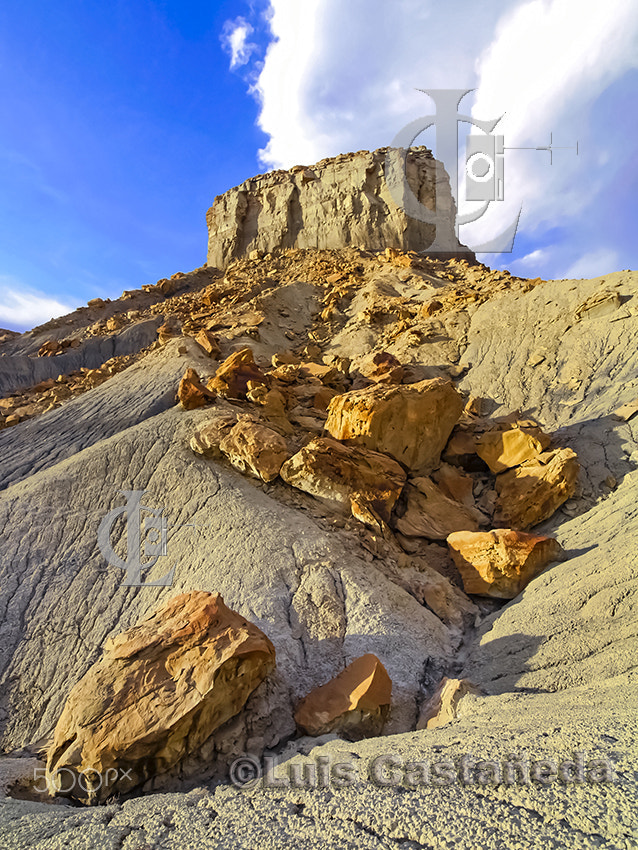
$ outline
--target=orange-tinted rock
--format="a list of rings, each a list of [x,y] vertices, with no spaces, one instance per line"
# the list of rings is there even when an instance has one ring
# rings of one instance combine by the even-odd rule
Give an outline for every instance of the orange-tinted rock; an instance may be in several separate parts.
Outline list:
[[[216,336],[206,329],[202,329],[195,338],[197,343],[209,354],[212,359],[217,360],[221,359],[221,352],[218,340]]]
[[[471,476],[463,472],[459,468],[449,464],[443,463],[440,468],[433,473],[432,478],[439,487],[443,494],[453,500],[469,508],[473,508],[475,504],[473,492],[474,480]]]
[[[176,316],[169,316],[163,324],[159,327],[157,331],[160,344],[164,344],[173,338],[181,336],[182,332],[181,322],[179,320]]]
[[[444,677],[441,681],[432,697],[422,707],[416,729],[419,730],[439,727],[449,723],[456,719],[458,715],[459,704],[462,698],[468,694],[481,695],[481,690],[467,679],[453,679]]]
[[[451,381],[438,378],[408,385],[390,386],[378,384],[335,397],[329,405],[326,429],[336,439],[349,440],[364,447],[389,454],[410,469],[417,471],[432,468],[437,465],[440,455],[463,408],[463,400]]]
[[[259,367],[255,364],[252,349],[245,348],[230,355],[218,368],[215,375],[207,384],[210,389],[214,389],[222,396],[237,399],[245,399],[249,382],[268,384],[266,377]]]
[[[434,540],[444,540],[454,531],[466,530],[475,531],[479,528],[475,514],[470,509],[444,495],[434,482],[424,477],[416,477],[406,486],[407,505],[404,515],[395,519],[395,528],[406,537],[422,537]]]
[[[284,481],[316,497],[338,503],[352,510],[356,515],[376,516],[376,522],[370,524],[377,526],[379,519],[388,524],[392,509],[402,490],[406,479],[405,473],[400,465],[386,455],[354,446],[345,445],[329,438],[315,438],[283,465],[280,474]]]
[[[354,660],[333,680],[315,689],[302,700],[295,713],[296,723],[304,733],[317,736],[336,731],[352,739],[356,739],[380,734],[390,708],[392,689],[392,682],[384,666],[375,655],[367,654]]]
[[[400,384],[404,376],[404,368],[398,359],[388,352],[377,352],[373,357],[368,367],[364,370],[360,370],[363,375],[376,383],[381,382],[389,384]]]
[[[221,458],[220,443],[230,432],[237,422],[237,415],[227,412],[221,412],[200,425],[195,432],[190,441],[190,447],[196,453],[207,457],[216,458]]]
[[[200,380],[196,370],[189,368],[180,382],[178,390],[178,398],[184,409],[189,410],[201,407],[215,399],[216,394],[203,385]]]
[[[519,465],[525,461],[537,458],[541,454],[548,448],[552,439],[537,427],[517,426],[507,430],[488,431],[477,438],[476,447],[477,454],[485,461],[493,473],[499,473]]]
[[[291,455],[285,439],[278,433],[272,429],[253,421],[244,419],[239,421],[220,443],[220,449],[229,459],[233,466],[241,471],[259,478],[265,482],[270,482],[278,476],[282,465]]]
[[[564,551],[556,539],[508,529],[497,529],[489,531],[473,533],[461,531],[451,534],[447,539],[451,555],[461,575],[466,593],[505,599],[511,599],[518,595],[529,582],[538,575],[552,562],[564,559]]]
[[[52,787],[60,770],[62,785],[85,802],[100,802],[115,793],[125,793],[154,775],[167,771],[197,751],[213,732],[242,709],[251,693],[275,667],[275,652],[271,641],[255,626],[227,607],[219,594],[195,591],[173,597],[150,617],[116,637],[107,640],[103,655],[71,690],[55,730],[53,742],[48,751],[47,774]],[[100,781],[109,772],[112,782]],[[81,784],[88,785],[91,790],[84,792]],[[83,771],[82,783],[76,780]]]
[[[496,488],[498,497],[494,521],[504,527],[511,527],[524,530],[539,523],[548,518],[568,499],[574,495],[580,468],[576,454],[572,449],[563,448],[550,452],[546,452],[534,460],[526,461],[518,467],[498,475],[496,481]]]

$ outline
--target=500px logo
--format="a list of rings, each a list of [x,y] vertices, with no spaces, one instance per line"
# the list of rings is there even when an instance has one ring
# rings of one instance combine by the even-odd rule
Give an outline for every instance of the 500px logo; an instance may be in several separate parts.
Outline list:
[[[127,779],[133,782],[133,777],[130,770],[111,768],[102,773],[93,768],[86,768],[77,772],[67,768],[60,768],[48,775],[45,768],[34,768],[34,789],[37,793],[46,794],[68,794],[78,788],[85,793],[95,792],[103,787],[107,788],[117,782]],[[68,778],[64,780],[62,774],[66,774]],[[44,784],[38,785],[39,780]]]

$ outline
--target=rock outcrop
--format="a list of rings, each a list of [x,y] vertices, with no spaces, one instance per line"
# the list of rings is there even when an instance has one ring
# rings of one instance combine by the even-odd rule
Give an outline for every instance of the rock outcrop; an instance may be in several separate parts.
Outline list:
[[[311,167],[298,166],[286,171],[276,171],[255,177],[217,197],[206,215],[209,234],[207,265],[225,269],[232,260],[245,256],[259,255],[281,248],[335,249],[351,246],[384,251],[386,247],[424,252],[434,241],[435,225],[409,217],[393,198],[386,179],[388,147],[373,152],[361,151],[323,160]],[[427,209],[434,211],[436,198],[438,227],[445,229],[449,244],[458,246],[458,254],[473,258],[470,251],[459,243],[454,234],[455,206],[445,174],[428,149],[416,146],[407,153],[405,171],[407,181],[416,199]]]
[[[333,680],[315,689],[302,700],[295,713],[295,719],[299,728],[307,734],[315,736],[337,731],[345,737],[353,740],[381,733],[390,708],[392,689],[392,682],[383,664],[374,654],[367,654],[354,660]]]
[[[500,525],[525,530],[549,518],[568,499],[574,494],[580,469],[580,465],[575,452],[570,447],[544,453],[531,460],[526,461],[519,466],[497,476],[496,487],[498,499],[494,521]]]
[[[462,531],[452,533],[447,539],[448,545],[454,561],[461,575],[466,593],[513,600],[533,578],[541,573],[550,563],[564,558],[564,552],[557,540],[551,537],[535,535],[508,529],[496,529],[491,531],[474,533]]]
[[[350,509],[353,515],[374,526],[381,520],[388,524],[393,508],[405,484],[406,476],[402,467],[391,458],[381,453],[354,446],[348,446],[329,438],[316,438],[310,442],[281,467],[281,476],[287,483],[316,497]]]
[[[439,378],[406,385],[392,386],[377,384],[335,397],[329,404],[326,430],[336,439],[348,441],[375,451],[387,453],[413,471],[428,470],[437,465],[442,451],[463,409],[463,400],[451,381]]]
[[[87,803],[102,802],[111,795],[128,791],[159,773],[165,772],[190,754],[195,753],[214,731],[239,712],[252,692],[275,668],[275,649],[262,631],[228,608],[219,594],[196,591],[173,597],[145,621],[106,642],[104,655],[71,690],[57,725],[47,759],[47,783],[52,790],[73,788],[69,793]]]

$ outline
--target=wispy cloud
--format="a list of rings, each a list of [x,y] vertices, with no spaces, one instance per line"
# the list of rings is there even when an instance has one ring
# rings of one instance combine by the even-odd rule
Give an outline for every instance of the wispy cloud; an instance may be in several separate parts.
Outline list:
[[[618,256],[616,251],[606,248],[602,248],[595,251],[589,252],[581,257],[558,276],[562,279],[571,279],[592,278],[604,275],[618,270]]]
[[[54,318],[65,314],[73,310],[73,306],[66,304],[39,291],[28,287],[12,276],[0,275],[0,327],[24,331]]]
[[[234,70],[248,63],[252,54],[257,49],[257,45],[248,41],[254,30],[252,26],[243,17],[239,17],[234,20],[227,20],[224,24],[222,31],[221,39],[223,48],[230,55],[230,69]]]

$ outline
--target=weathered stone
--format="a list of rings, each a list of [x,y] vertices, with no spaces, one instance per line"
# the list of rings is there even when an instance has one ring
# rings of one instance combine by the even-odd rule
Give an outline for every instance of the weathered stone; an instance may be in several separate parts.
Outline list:
[[[525,461],[537,458],[541,454],[548,448],[551,442],[551,437],[543,433],[540,428],[532,426],[516,426],[507,430],[494,430],[483,433],[476,441],[476,451],[480,458],[485,461],[493,473],[499,473],[519,465]]]
[[[397,556],[397,562],[400,568],[399,578],[402,586],[422,604],[428,607],[446,625],[458,629],[460,634],[473,625],[479,610],[464,592],[436,569],[437,561],[427,548],[421,547],[421,555],[401,554]],[[446,558],[448,553],[443,548],[439,547]]]
[[[216,393],[203,385],[200,380],[198,374],[195,369],[189,368],[180,382],[178,390],[178,398],[184,409],[189,410],[204,406],[211,401],[215,399]]]
[[[404,514],[395,519],[395,528],[406,537],[423,537],[433,540],[444,540],[454,531],[468,530],[477,531],[478,523],[473,511],[444,495],[434,482],[425,477],[418,477],[411,480],[406,488],[407,506]]]
[[[456,679],[444,677],[441,681],[432,697],[422,707],[417,725],[417,730],[436,728],[447,724],[457,719],[460,701],[468,694],[481,695],[482,691],[468,679]]]
[[[181,323],[176,316],[168,316],[163,324],[157,330],[158,337],[160,344],[164,344],[173,338],[181,336],[182,332],[182,328]]]
[[[387,455],[354,446],[348,446],[329,438],[315,438],[283,465],[280,474],[284,481],[318,498],[334,502],[352,509],[361,514],[364,504],[378,520],[389,523],[392,509],[405,484],[406,476],[400,465]]]
[[[578,307],[575,314],[577,320],[601,318],[615,312],[620,307],[622,302],[620,295],[617,291],[604,290],[604,291],[596,293],[589,298]]]
[[[446,539],[453,559],[460,573],[466,593],[505,599],[511,599],[518,595],[524,587],[553,561],[564,559],[564,552],[557,540],[551,537],[539,536],[510,529],[497,529],[485,532],[455,532]]]
[[[498,475],[496,481],[496,487],[498,498],[494,521],[501,526],[524,530],[548,518],[569,498],[574,495],[580,467],[576,454],[572,449],[564,448],[542,454],[533,460],[527,461],[518,467]]]
[[[213,359],[218,361],[221,357],[221,351],[217,337],[209,331],[205,329],[202,329],[195,338],[196,340],[209,355]]]
[[[127,792],[150,777],[167,770],[198,750],[214,731],[241,710],[252,692],[276,666],[273,643],[255,626],[225,606],[221,595],[195,590],[173,597],[149,618],[106,642],[103,656],[72,689],[57,724],[47,760],[47,780],[53,788],[59,775],[62,787],[72,786],[72,795],[90,803],[102,802],[112,794]],[[91,789],[85,793],[82,783]],[[76,781],[83,771],[82,782]]]
[[[407,214],[404,208],[393,200],[386,179],[386,158],[389,148],[346,154],[323,160],[312,168],[313,180],[307,180],[304,175],[310,170],[275,171],[248,180],[215,199],[207,214],[209,237],[207,263],[225,269],[233,259],[248,255],[253,251],[269,252],[281,248],[335,249],[356,244],[380,251],[389,246],[406,250],[423,251],[433,242],[434,235],[449,242],[452,251],[474,256],[459,243],[454,234],[455,206],[446,177],[442,175],[430,151],[423,147],[412,147],[408,152],[404,169],[411,191],[420,203],[434,211],[436,197],[437,224],[427,223]],[[398,153],[390,153],[399,169]]]
[[[441,491],[444,495],[468,508],[473,508],[475,504],[473,492],[474,480],[471,476],[463,472],[458,468],[444,462],[432,475],[432,478],[439,487]]]
[[[238,399],[245,398],[249,382],[268,384],[266,377],[259,367],[255,364],[252,349],[244,348],[229,356],[218,368],[214,377],[210,379],[207,385],[209,389],[217,391],[221,396]]]
[[[387,352],[378,352],[374,354],[369,363],[364,366],[360,367],[359,371],[363,376],[376,383],[381,382],[388,384],[400,384],[403,380],[405,371],[403,366],[397,358]]]
[[[220,450],[227,456],[234,467],[266,482],[274,480],[278,475],[282,465],[291,455],[285,439],[278,433],[272,429],[252,421],[243,419],[238,422],[220,444]]]
[[[200,425],[190,440],[190,446],[193,451],[204,456],[214,458],[220,458],[222,455],[220,448],[220,444],[224,438],[228,435],[237,422],[237,416],[229,412],[219,412],[217,415]]]
[[[346,737],[354,740],[380,734],[390,709],[392,690],[392,681],[380,660],[374,654],[367,654],[354,660],[334,679],[310,692],[300,703],[295,713],[295,720],[299,728],[306,734],[317,736],[336,731]]]
[[[632,417],[638,413],[638,398],[637,398],[631,402],[625,404],[615,410],[613,414],[614,418],[624,422],[629,421]]]
[[[374,385],[360,390],[355,390],[336,397],[330,402],[326,429],[335,439],[348,440],[370,449],[387,453],[410,469],[416,471],[431,469],[439,463],[440,455],[463,408],[463,401],[451,381],[438,378],[403,386]]]

